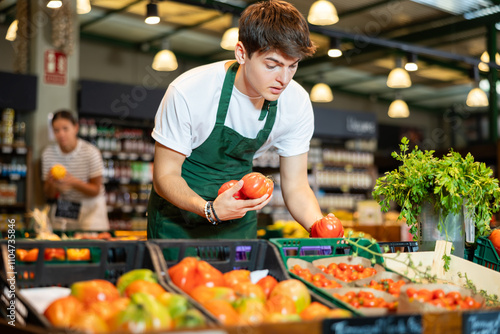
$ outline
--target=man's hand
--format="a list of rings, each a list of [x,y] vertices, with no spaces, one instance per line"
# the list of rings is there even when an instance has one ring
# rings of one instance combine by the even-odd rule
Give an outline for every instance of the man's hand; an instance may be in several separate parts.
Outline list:
[[[217,197],[214,202],[214,209],[218,217],[222,221],[224,221],[242,218],[248,211],[255,211],[261,209],[270,202],[272,196],[265,195],[257,199],[250,199],[246,200],[236,199],[232,196],[235,194],[243,187],[244,181],[240,180],[233,186]]]

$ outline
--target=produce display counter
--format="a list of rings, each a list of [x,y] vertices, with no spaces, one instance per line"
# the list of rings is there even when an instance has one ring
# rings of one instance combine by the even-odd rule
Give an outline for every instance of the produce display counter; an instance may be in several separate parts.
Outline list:
[[[122,273],[139,268],[147,268],[156,272],[164,288],[173,293],[184,293],[173,282],[167,270],[188,256],[195,256],[208,262],[223,273],[236,268],[243,268],[253,271],[266,270],[279,281],[299,277],[291,273],[287,263],[290,259],[305,261],[324,260],[332,257],[337,259],[355,253],[360,258],[370,261],[374,252],[380,252],[380,246],[368,240],[359,239],[357,247],[347,243],[342,239],[272,239],[271,241],[261,240],[167,240],[133,241],[74,240],[60,241],[16,240],[16,249],[37,249],[40,255],[33,261],[13,261],[6,240],[0,242],[1,252],[1,271],[3,275],[16,270],[16,290],[34,287],[59,286],[66,287],[77,281],[100,278],[115,283]],[[221,334],[300,333],[314,334],[333,333],[341,334],[364,333],[409,333],[500,333],[500,309],[480,309],[464,311],[393,313],[386,315],[360,315],[352,309],[354,317],[282,323],[265,323],[248,326],[224,326],[195,300],[189,299],[195,307],[201,309],[207,320],[207,327],[174,330],[166,332],[178,332]],[[480,257],[471,256],[471,261],[452,258],[450,271],[441,277],[457,284],[464,284],[463,278],[459,278],[458,272],[468,272],[468,278],[474,280],[478,289],[483,289],[490,293],[499,294],[500,273],[497,266],[500,261],[480,247],[491,247],[487,242],[481,242],[475,251]],[[35,312],[33,307],[20,296],[16,302],[28,310],[17,314],[16,327],[8,323],[6,309],[9,304],[9,286],[4,279],[0,285],[2,292],[0,296],[0,333],[68,333],[50,325],[42,315]],[[332,308],[344,305],[308,282],[304,282],[308,288],[312,299]],[[89,249],[89,257],[84,260],[68,259],[68,249]],[[432,259],[431,252],[419,252],[410,254],[425,267]],[[401,262],[372,257],[378,264],[400,271]],[[58,253],[47,252],[51,249],[62,249],[66,252],[63,259],[51,258],[45,261],[44,256]],[[408,256],[409,253],[393,253],[386,256]],[[405,250],[414,251],[412,245]],[[154,333],[167,333],[158,331]]]

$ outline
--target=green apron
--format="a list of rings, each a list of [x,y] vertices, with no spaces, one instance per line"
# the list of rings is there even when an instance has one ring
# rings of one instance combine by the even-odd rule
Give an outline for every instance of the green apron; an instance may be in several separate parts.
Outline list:
[[[236,61],[229,68],[225,76],[218,108],[216,122],[213,130],[204,143],[192,151],[191,155],[184,162],[182,168],[182,176],[190,187],[199,195],[206,200],[214,200],[217,196],[218,190],[222,184],[230,180],[240,180],[243,176],[252,171],[253,156],[267,139],[275,122],[277,107],[277,101],[270,102],[266,100],[263,105],[259,120],[263,120],[267,116],[265,124],[254,139],[244,137],[232,129],[224,125],[235,79],[239,65]],[[148,221],[147,234],[149,239],[157,238],[168,239],[206,238],[221,239],[235,239],[256,238],[257,220],[255,211],[250,211],[242,218],[223,222],[215,226],[210,223],[206,218],[185,210],[180,209],[157,194],[153,187],[150,196],[148,206]]]

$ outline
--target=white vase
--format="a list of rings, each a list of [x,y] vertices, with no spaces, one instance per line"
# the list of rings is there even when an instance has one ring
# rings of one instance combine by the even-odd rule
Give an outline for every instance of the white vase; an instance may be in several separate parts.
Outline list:
[[[462,209],[459,214],[449,214],[440,223],[441,213],[435,212],[433,205],[429,202],[424,202],[421,212],[417,219],[419,225],[418,228],[418,242],[420,251],[434,251],[436,240],[444,240],[452,242],[454,249],[452,252],[453,255],[463,258],[465,249],[464,230],[464,215]],[[441,224],[441,230],[438,229],[438,224]]]

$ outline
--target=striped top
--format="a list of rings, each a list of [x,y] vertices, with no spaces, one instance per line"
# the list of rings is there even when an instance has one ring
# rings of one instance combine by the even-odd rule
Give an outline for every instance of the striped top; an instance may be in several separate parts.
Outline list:
[[[88,183],[91,178],[97,177],[103,175],[103,162],[101,154],[97,147],[82,139],[78,139],[77,146],[72,152],[66,153],[62,152],[58,144],[53,144],[49,146],[43,151],[41,160],[42,180],[45,181],[50,170],[55,164],[62,164],[67,170],[67,171],[75,177]],[[60,195],[62,199],[70,201],[79,202],[83,199],[89,197],[73,189],[71,189],[67,192]],[[105,191],[103,185],[101,185],[100,195],[104,195]]]

